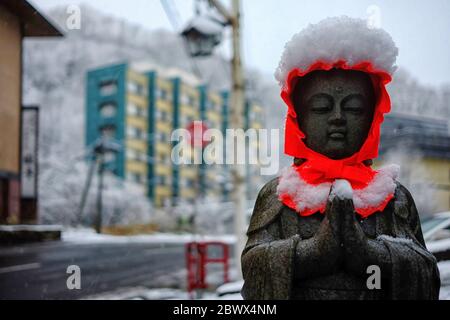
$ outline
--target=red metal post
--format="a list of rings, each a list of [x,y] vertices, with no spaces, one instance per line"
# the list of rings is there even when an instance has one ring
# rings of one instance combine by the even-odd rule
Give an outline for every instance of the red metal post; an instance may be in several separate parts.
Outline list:
[[[207,273],[206,266],[209,263],[222,263],[224,267],[224,274],[223,278],[225,283],[229,282],[229,249],[227,244],[220,242],[190,242],[185,244],[185,254],[187,273],[187,291],[191,294],[194,289],[206,289],[208,286],[206,280]],[[222,256],[219,258],[208,258],[208,248],[212,246],[218,246],[222,248]]]

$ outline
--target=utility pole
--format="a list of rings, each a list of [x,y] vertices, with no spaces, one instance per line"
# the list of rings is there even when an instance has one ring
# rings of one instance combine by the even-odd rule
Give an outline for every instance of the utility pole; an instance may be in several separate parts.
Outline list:
[[[218,0],[210,0],[210,2],[224,17],[230,24],[232,28],[232,79],[231,102],[231,119],[230,123],[232,129],[243,129],[245,90],[241,54],[240,11],[240,0],[232,0],[232,8],[231,15],[228,11]],[[244,230],[246,225],[245,209],[246,205],[245,165],[235,164],[231,169],[234,187],[232,191],[232,197],[234,204],[234,232],[236,237],[235,252],[235,260],[239,276],[242,276],[241,271],[241,254],[244,248],[246,239]],[[236,157],[239,146],[234,142],[234,155]],[[238,137],[238,141],[245,141],[243,137]],[[243,132],[242,130],[238,130],[240,136]]]
[[[241,58],[240,7],[240,0],[232,0],[232,5],[230,10],[223,6],[220,0],[208,0],[211,6],[215,8],[223,17],[225,21],[219,23],[222,27],[228,25],[232,27],[232,57],[231,64],[232,78],[230,127],[235,130],[235,135],[237,138],[237,142],[245,142],[245,137],[243,129],[244,125],[243,119],[244,115],[245,94],[243,70]],[[232,191],[232,196],[235,211],[234,218],[234,232],[237,239],[235,247],[235,259],[238,272],[241,276],[241,267],[240,262],[241,254],[245,244],[246,238],[244,229],[246,224],[245,209],[246,201],[245,168],[245,164],[241,164],[235,163],[231,170],[234,187]],[[221,36],[220,32],[213,33],[197,25],[195,26],[190,25],[180,34],[185,38],[189,52],[192,57],[211,55],[213,49],[220,41]],[[240,149],[236,143],[233,143],[234,147],[233,153],[236,160],[238,152]]]
[[[102,208],[103,202],[102,204],[103,182],[104,164],[103,157],[104,159],[104,154],[103,150],[99,153],[97,157],[98,165],[98,182],[97,201],[96,205],[97,209],[97,213],[95,221],[95,228],[97,233],[99,234],[101,233],[102,225]]]
[[[121,145],[117,143],[112,139],[107,140],[104,136],[97,140],[93,149],[89,155],[92,160],[90,165],[85,187],[83,191],[78,211],[78,222],[81,223],[82,215],[86,202],[96,165],[98,169],[98,178],[96,206],[96,215],[94,221],[94,226],[97,233],[101,233],[102,225],[102,213],[103,207],[102,198],[104,185],[103,184],[103,180],[105,165],[105,152],[112,152],[116,154],[123,149]]]
[[[232,28],[233,55],[232,60],[232,68],[231,123],[233,129],[242,129],[243,125],[245,92],[241,56],[240,13],[240,0],[232,0],[232,9],[233,13]],[[245,169],[245,165],[238,164],[236,163],[233,167],[232,173],[234,182],[233,199],[235,203],[235,210],[234,225],[236,238],[235,251],[235,260],[239,275],[241,276],[241,254],[245,245],[245,209],[246,203]],[[237,154],[238,144],[235,142],[235,157]],[[245,141],[245,137],[240,137],[239,141]]]
[[[84,208],[85,207],[88,194],[94,173],[96,165],[96,159],[92,159],[91,164],[90,162],[88,174],[86,181],[85,186],[82,192],[82,195],[77,216],[77,222],[80,226],[81,225]]]

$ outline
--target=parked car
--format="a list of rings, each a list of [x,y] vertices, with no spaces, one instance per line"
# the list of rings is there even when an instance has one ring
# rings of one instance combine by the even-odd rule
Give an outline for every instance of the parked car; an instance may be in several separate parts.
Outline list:
[[[450,211],[435,214],[433,217],[426,220],[422,223],[422,230],[427,247],[429,251],[433,253],[436,257],[438,261],[445,260],[450,260]]]
[[[434,215],[433,217],[426,220],[422,224],[422,230],[424,237],[425,241],[435,241],[450,238],[450,211],[442,212]]]

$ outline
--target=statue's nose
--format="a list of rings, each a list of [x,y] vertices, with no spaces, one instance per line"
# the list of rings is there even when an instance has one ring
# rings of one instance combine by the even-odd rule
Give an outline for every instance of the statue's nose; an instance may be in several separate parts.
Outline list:
[[[345,124],[346,122],[346,120],[342,110],[341,106],[336,106],[333,111],[328,120],[329,124]]]

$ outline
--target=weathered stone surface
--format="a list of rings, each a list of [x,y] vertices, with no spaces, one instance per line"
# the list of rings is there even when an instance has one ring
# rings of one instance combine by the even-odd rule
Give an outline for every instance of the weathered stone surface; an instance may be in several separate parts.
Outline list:
[[[245,281],[242,294],[245,299],[365,299],[438,299],[440,284],[439,272],[435,257],[426,249],[414,200],[406,188],[397,182],[394,196],[382,212],[377,212],[364,219],[356,215],[352,200],[329,197],[324,215],[319,212],[309,216],[301,216],[280,201],[276,192],[279,179],[273,179],[264,186],[258,196],[247,234],[248,240],[242,255],[242,268]],[[360,149],[367,137],[374,112],[375,96],[368,76],[359,72],[333,70],[324,72],[316,72],[301,80],[293,96],[300,128],[305,134],[305,144],[311,149],[333,159],[342,159],[352,155]],[[370,289],[367,285],[367,268],[373,265],[380,267],[381,289]],[[330,127],[342,129],[345,134],[330,137]],[[294,165],[301,165],[303,159],[294,159]],[[364,164],[371,165],[369,158]]]

